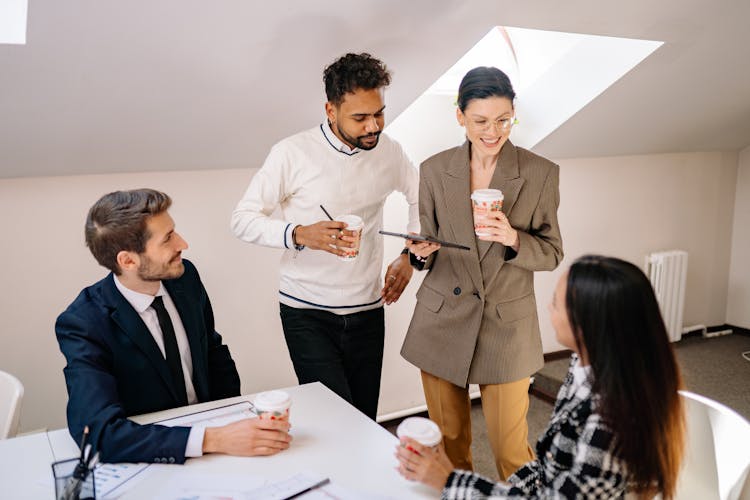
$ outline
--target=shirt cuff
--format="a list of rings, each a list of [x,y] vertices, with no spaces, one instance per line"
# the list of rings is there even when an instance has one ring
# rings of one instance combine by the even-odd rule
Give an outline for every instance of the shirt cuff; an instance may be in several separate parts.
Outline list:
[[[292,249],[294,247],[292,237],[292,233],[294,229],[295,225],[291,223],[288,223],[285,229],[284,234],[284,247],[288,249]]]
[[[191,429],[188,438],[185,453],[185,457],[191,458],[194,457],[199,457],[203,455],[203,451],[202,449],[205,431],[205,427],[199,426],[191,427]]]
[[[294,249],[300,251],[305,248],[304,245],[298,245],[294,243],[293,233],[295,228],[299,226],[299,224],[293,223],[288,223],[285,229],[284,234],[284,244],[285,248],[290,249]]]

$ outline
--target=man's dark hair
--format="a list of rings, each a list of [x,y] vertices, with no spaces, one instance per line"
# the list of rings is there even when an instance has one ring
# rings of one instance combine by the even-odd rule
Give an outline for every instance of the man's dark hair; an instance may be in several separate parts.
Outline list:
[[[366,53],[357,54],[347,53],[325,68],[324,73],[324,81],[327,100],[338,107],[343,101],[345,94],[352,93],[358,89],[370,90],[388,86],[391,81],[391,75],[384,64],[379,60]]]
[[[144,252],[146,243],[150,237],[147,228],[147,218],[163,213],[171,206],[172,200],[167,194],[151,189],[137,189],[128,191],[117,191],[102,196],[89,210],[85,225],[85,236],[86,244],[99,264],[120,276],[121,270],[117,262],[117,256],[120,251]]]
[[[500,97],[508,98],[512,103],[516,95],[514,91],[510,80],[506,74],[498,68],[492,67],[478,67],[469,71],[463,78],[459,86],[457,104],[460,110],[464,112],[470,101],[474,99],[483,99],[491,97]]]

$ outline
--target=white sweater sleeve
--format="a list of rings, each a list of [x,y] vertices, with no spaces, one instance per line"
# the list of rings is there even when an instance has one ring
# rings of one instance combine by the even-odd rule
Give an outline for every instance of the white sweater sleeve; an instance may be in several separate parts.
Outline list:
[[[239,202],[232,214],[231,221],[231,228],[234,235],[238,238],[247,242],[275,248],[293,248],[291,237],[292,230],[296,224],[286,221],[269,217],[288,196],[287,190],[288,184],[287,174],[290,166],[286,155],[281,147],[277,144],[271,150],[262,167],[252,179],[243,197]]]
[[[417,169],[399,144],[395,143],[396,148],[399,159],[399,171],[398,182],[396,190],[404,194],[408,205],[408,219],[407,232],[420,233],[419,212],[418,200],[419,190],[419,175]]]

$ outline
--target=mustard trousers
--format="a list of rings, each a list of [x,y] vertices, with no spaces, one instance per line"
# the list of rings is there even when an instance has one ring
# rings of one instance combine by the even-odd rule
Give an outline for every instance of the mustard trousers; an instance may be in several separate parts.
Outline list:
[[[528,394],[530,379],[525,378],[520,380],[503,384],[480,385],[482,408],[487,427],[488,435],[495,459],[497,470],[501,480],[505,480],[521,466],[534,458],[534,453],[528,442],[528,425],[526,420],[529,404]],[[443,434],[443,443],[447,454],[454,466],[459,469],[473,470],[473,465],[470,446],[472,440],[471,429],[470,400],[468,387],[460,387],[438,377],[422,371],[421,376],[430,419],[437,423]]]

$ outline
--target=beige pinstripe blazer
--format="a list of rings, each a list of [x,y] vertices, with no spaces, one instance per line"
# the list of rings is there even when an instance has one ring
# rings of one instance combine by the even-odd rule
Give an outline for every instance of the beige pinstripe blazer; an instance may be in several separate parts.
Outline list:
[[[511,382],[529,376],[543,366],[543,359],[533,282],[533,271],[553,270],[563,258],[562,242],[557,219],[559,200],[559,166],[524,149],[516,147],[509,141],[502,148],[490,186],[504,193],[503,209],[512,225],[519,233],[519,252],[498,243],[481,242],[474,235],[470,191],[469,141],[461,146],[444,151],[428,159],[421,165],[419,203],[422,234],[471,246],[471,251],[444,248],[431,255],[423,266],[429,271],[417,293],[417,304],[401,352],[404,358],[421,369],[460,386],[470,383],[490,384]]]

